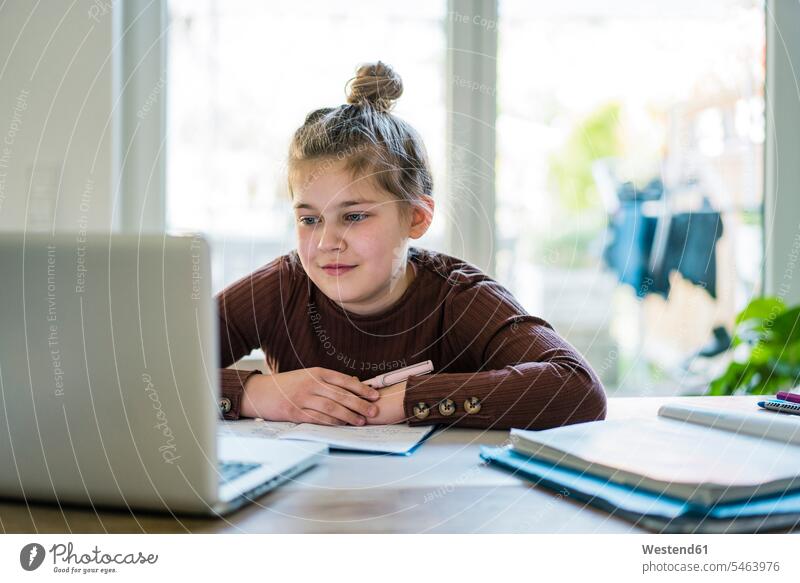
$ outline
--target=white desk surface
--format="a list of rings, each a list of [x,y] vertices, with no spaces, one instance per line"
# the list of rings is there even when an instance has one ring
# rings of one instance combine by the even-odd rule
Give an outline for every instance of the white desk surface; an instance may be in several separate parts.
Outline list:
[[[56,506],[0,502],[0,527],[3,532],[270,532],[499,532],[578,533],[616,533],[645,531],[611,515],[585,506],[557,493],[535,486],[493,467],[482,464],[478,455],[479,445],[499,445],[507,439],[508,431],[450,429],[438,431],[409,457],[367,454],[333,453],[321,464],[225,519],[178,518],[125,511],[96,513],[90,510],[68,508],[63,512]],[[716,406],[751,409],[756,401],[764,397],[738,397],[610,398],[608,419],[655,417],[659,406],[667,402],[713,400]]]

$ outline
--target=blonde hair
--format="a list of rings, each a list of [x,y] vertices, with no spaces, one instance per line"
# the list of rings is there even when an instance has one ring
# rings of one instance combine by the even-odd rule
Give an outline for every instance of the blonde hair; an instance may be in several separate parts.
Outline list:
[[[368,178],[402,202],[401,210],[405,215],[424,195],[433,196],[433,182],[426,150],[418,132],[406,122],[389,112],[404,90],[401,78],[389,65],[380,61],[359,66],[356,74],[346,85],[347,103],[333,108],[320,108],[308,114],[303,124],[294,134],[289,148],[288,165],[289,195],[294,196],[292,184],[299,178],[300,171],[308,162],[333,164],[342,161],[346,170],[350,171],[354,178]],[[313,173],[306,181],[313,180]]]

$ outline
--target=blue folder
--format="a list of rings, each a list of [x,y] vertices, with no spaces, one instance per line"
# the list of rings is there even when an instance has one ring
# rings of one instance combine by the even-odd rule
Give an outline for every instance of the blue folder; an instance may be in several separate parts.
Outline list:
[[[601,477],[561,467],[515,452],[509,447],[490,447],[482,446],[480,455],[484,460],[513,472],[541,486],[564,493],[565,488],[568,493],[566,497],[591,505],[631,521],[646,528],[662,532],[679,532],[683,533],[758,532],[769,530],[792,528],[800,524],[800,490],[776,496],[722,504],[706,507],[645,490],[622,485]]]

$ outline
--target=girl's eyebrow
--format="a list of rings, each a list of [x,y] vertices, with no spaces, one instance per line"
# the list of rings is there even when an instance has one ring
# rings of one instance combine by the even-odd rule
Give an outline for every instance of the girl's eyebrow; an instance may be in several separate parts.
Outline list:
[[[371,200],[362,199],[360,200],[351,200],[345,201],[339,204],[339,208],[343,208],[360,204],[368,204],[380,202]],[[307,203],[299,202],[294,205],[294,209],[309,209],[314,210],[314,207]]]

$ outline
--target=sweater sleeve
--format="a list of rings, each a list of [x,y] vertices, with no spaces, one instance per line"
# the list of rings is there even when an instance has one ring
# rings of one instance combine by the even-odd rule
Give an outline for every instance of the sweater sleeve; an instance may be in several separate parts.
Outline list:
[[[277,321],[274,315],[280,313],[292,276],[286,255],[282,256],[227,287],[216,296],[219,327],[220,365],[228,367],[268,342],[272,335],[271,325]],[[220,371],[220,384],[221,388],[220,409],[225,419],[239,419],[245,383],[253,374],[261,374],[261,371],[243,371],[224,367]]]
[[[405,413],[411,425],[441,423],[465,427],[494,429],[519,428],[542,429],[606,418],[606,397],[600,381],[583,357],[546,322],[527,313],[508,290],[487,276],[464,287],[455,286],[449,295],[445,309],[445,336],[455,354],[472,364],[476,372],[435,374],[408,378],[404,403]]]

